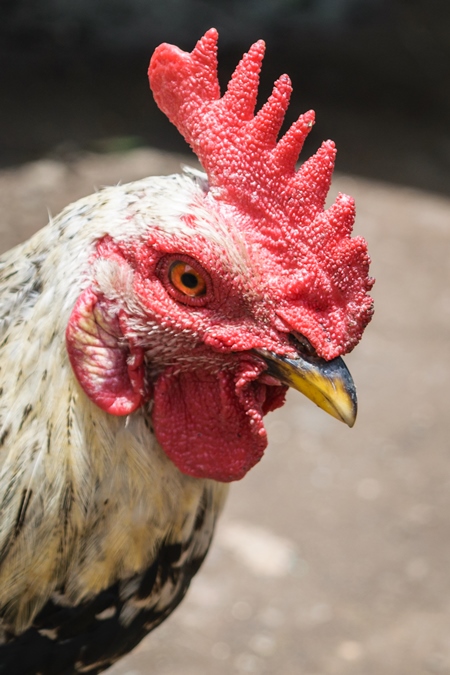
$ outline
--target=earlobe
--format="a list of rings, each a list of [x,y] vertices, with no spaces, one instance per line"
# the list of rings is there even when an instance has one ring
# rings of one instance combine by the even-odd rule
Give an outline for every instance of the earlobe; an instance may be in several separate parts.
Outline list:
[[[90,287],[81,294],[71,314],[66,331],[66,345],[73,371],[79,383],[88,397],[103,410],[114,415],[128,415],[138,409],[149,397],[145,382],[144,349],[130,345],[125,339],[121,326],[121,314],[113,311],[108,300],[97,295]]]

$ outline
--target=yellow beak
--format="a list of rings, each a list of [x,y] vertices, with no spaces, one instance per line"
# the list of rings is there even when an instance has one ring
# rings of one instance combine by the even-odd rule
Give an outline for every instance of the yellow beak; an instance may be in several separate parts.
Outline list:
[[[357,402],[356,389],[352,378],[344,362],[340,357],[327,361],[317,356],[299,355],[295,358],[290,358],[260,349],[255,350],[268,366],[267,372],[282,383],[300,391],[322,409],[339,420],[345,422],[350,428],[354,425],[357,413]]]

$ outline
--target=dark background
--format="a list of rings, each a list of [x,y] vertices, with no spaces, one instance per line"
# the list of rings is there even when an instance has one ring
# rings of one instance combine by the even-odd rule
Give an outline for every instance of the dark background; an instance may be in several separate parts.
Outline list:
[[[444,0],[169,0],[1,0],[0,11],[0,167],[42,157],[70,158],[82,151],[111,151],[146,145],[186,152],[184,141],[157,110],[146,85],[146,70],[152,50],[162,41],[172,42],[189,51],[204,31],[214,25],[219,31],[220,80],[225,84],[237,61],[253,40],[263,37],[267,43],[267,53],[262,76],[261,101],[267,96],[277,75],[287,71],[293,79],[294,91],[288,122],[312,106],[317,112],[317,122],[305,154],[312,152],[324,138],[333,137],[339,148],[338,170],[449,194],[450,165],[450,4]]]

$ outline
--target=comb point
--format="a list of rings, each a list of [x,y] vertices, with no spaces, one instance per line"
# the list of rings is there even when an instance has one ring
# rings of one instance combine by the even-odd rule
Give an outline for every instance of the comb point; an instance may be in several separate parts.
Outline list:
[[[292,92],[292,85],[290,79],[287,75],[282,75],[275,83],[270,97],[259,111],[252,121],[251,126],[252,132],[267,149],[274,150],[278,135],[284,120],[285,114],[289,104],[290,96]]]
[[[311,130],[315,120],[315,114],[313,110],[309,110],[297,119],[279,141],[273,152],[274,161],[281,166],[285,167],[286,171],[295,171],[295,166],[304,144],[304,142]]]
[[[261,40],[251,46],[249,50],[242,58],[238,64],[232,75],[222,100],[224,108],[227,108],[236,117],[242,121],[251,121],[256,104],[259,84],[259,76],[265,51],[265,42]]]

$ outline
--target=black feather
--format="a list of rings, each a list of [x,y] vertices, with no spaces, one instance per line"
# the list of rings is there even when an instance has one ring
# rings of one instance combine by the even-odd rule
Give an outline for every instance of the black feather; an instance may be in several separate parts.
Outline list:
[[[80,673],[95,675],[109,667],[119,658],[135,647],[147,633],[157,626],[173,611],[183,598],[193,577],[199,568],[208,550],[214,523],[214,510],[209,510],[206,500],[199,509],[191,535],[187,541],[162,545],[151,567],[129,579],[116,582],[92,599],[76,606],[68,606],[62,588],[60,596],[56,593],[35,618],[31,627],[21,634],[5,633],[5,642],[0,647],[0,675],[76,675]],[[163,592],[169,598],[167,604],[160,606],[158,602]],[[201,555],[196,554],[198,538],[202,538]],[[186,559],[180,564],[180,560],[185,553]],[[171,589],[167,595],[167,585]]]

